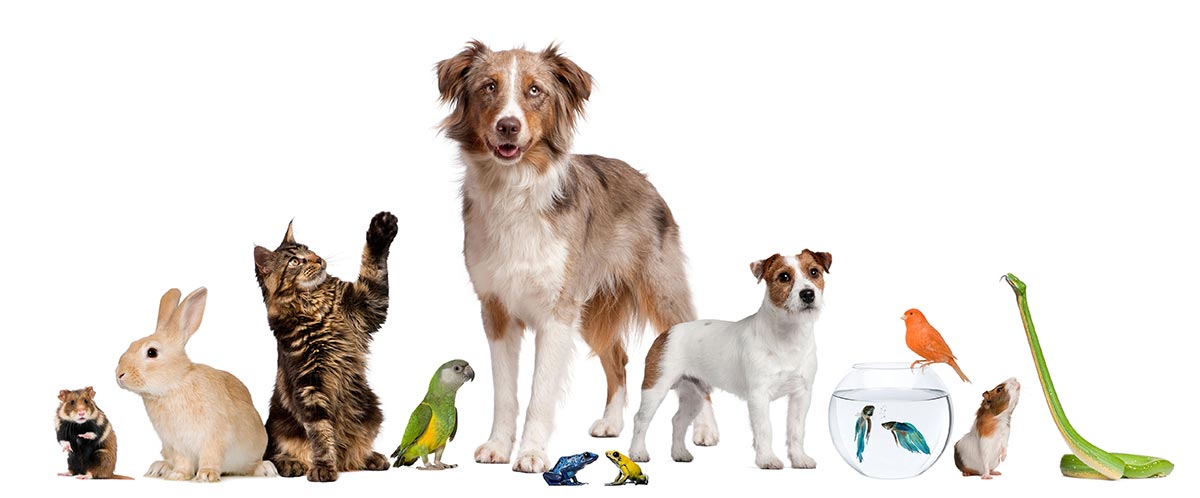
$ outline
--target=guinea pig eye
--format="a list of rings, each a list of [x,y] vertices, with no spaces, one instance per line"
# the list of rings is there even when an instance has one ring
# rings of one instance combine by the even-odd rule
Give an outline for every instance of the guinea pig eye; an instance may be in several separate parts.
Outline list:
[[[528,92],[530,96],[538,96],[541,92],[541,91],[538,86],[534,85],[532,85],[529,90]]]
[[[808,273],[812,277],[818,277],[819,275],[819,270],[815,268],[811,268]]]
[[[1004,390],[1004,386],[999,386],[996,388],[996,392],[998,393],[1002,393]]]
[[[146,352],[146,356],[149,358],[157,358],[158,356],[158,351],[157,349],[152,347],[153,348],[149,348]]]
[[[300,261],[298,258],[291,258],[288,263],[288,267],[295,267],[299,265]]]
[[[781,282],[789,282],[791,279],[790,273],[785,272],[778,274],[777,280]]]
[[[493,82],[486,85],[485,84],[484,90],[489,93],[491,93],[495,91],[497,87],[495,83]]]

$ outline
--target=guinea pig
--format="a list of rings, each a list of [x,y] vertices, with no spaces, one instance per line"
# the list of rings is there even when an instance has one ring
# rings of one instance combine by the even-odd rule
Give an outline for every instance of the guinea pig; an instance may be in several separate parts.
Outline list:
[[[1021,384],[1014,378],[1010,378],[983,394],[983,400],[976,414],[976,419],[969,432],[962,437],[954,446],[955,465],[961,471],[963,476],[979,475],[984,479],[991,479],[993,475],[1001,475],[994,469],[1006,458],[1011,422],[1011,415],[1018,401]]]

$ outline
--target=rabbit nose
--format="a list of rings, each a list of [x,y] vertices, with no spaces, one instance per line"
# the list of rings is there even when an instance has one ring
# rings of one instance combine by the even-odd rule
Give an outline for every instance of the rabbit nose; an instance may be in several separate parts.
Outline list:
[[[123,378],[125,375],[125,373],[123,372],[118,375],[118,379],[123,379]]]

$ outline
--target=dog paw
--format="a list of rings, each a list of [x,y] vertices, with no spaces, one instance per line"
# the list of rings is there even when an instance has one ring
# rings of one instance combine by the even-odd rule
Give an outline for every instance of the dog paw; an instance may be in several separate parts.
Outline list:
[[[615,420],[611,420],[606,418],[602,418],[595,421],[590,428],[590,432],[591,436],[599,438],[611,438],[619,436],[623,428],[623,420],[619,419]]]
[[[816,461],[812,458],[805,454],[795,455],[790,457],[792,467],[798,469],[812,469],[816,468]]]
[[[543,451],[531,450],[526,450],[519,453],[512,469],[517,472],[530,473],[540,473],[545,472],[550,468],[547,464],[547,457]]]
[[[307,475],[307,479],[311,482],[332,482],[337,480],[338,476],[338,472],[332,465],[324,464],[318,464],[309,469]]]
[[[388,459],[378,452],[373,452],[366,460],[364,466],[364,470],[377,471],[387,471],[390,467],[390,463]]]
[[[631,449],[629,455],[630,459],[634,461],[634,462],[643,463],[650,461],[650,457],[647,450],[645,448]]]
[[[194,474],[188,473],[178,470],[170,470],[163,478],[167,480],[178,481],[182,481],[191,480],[194,476]]]
[[[162,477],[168,474],[172,468],[164,461],[155,461],[148,469],[144,475],[146,477],[154,477],[152,478]]]
[[[270,461],[264,460],[255,466],[251,474],[256,477],[277,477],[279,474],[274,464]]]
[[[199,469],[193,479],[198,482],[220,482],[220,472],[216,469]]]
[[[671,456],[674,461],[679,462],[689,462],[693,461],[693,456],[690,452],[686,447],[682,447],[678,448],[672,448]]]
[[[756,464],[760,469],[778,470],[784,468],[783,462],[777,457],[773,455],[768,455],[764,456],[760,456],[756,458]]]
[[[697,421],[693,426],[693,443],[698,446],[708,447],[717,445],[719,441],[719,432],[715,425],[711,425]]]
[[[373,251],[382,252],[388,248],[398,233],[398,218],[389,212],[380,212],[373,217],[367,235],[367,243]]]
[[[279,475],[285,477],[297,477],[306,475],[308,471],[308,467],[305,463],[292,459],[280,459],[274,461],[275,467]]]
[[[498,464],[504,464],[509,463],[509,459],[512,451],[512,447],[511,443],[507,444],[495,441],[488,441],[477,448],[475,452],[475,460],[477,463]]]

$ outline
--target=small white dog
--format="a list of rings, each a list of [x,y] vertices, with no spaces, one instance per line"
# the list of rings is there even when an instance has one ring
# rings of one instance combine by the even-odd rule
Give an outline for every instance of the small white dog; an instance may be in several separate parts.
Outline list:
[[[805,250],[798,255],[785,257],[778,254],[749,265],[758,281],[768,281],[762,306],[758,312],[738,322],[703,320],[678,324],[657,338],[647,355],[641,405],[635,417],[633,439],[629,453],[634,462],[650,461],[645,442],[647,427],[669,390],[676,389],[679,396],[679,409],[673,420],[672,459],[683,462],[693,460],[684,439],[688,426],[702,408],[704,399],[714,386],[748,401],[757,465],[764,469],[782,469],[783,463],[772,450],[772,429],[769,417],[769,403],[785,395],[789,397],[787,429],[788,456],[794,468],[815,468],[816,463],[803,449],[806,416],[810,405],[816,366],[814,325],[823,306],[824,277],[832,263],[832,254]]]

